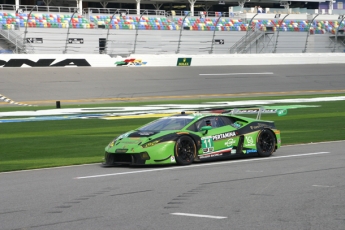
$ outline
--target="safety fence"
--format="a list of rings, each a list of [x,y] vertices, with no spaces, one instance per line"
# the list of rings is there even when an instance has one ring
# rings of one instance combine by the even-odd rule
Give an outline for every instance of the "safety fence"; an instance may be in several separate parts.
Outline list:
[[[71,14],[37,13],[33,9],[28,13],[16,13],[0,12],[1,39],[0,44],[7,51],[9,46],[14,53],[78,53],[122,55],[127,55],[139,53],[144,54],[170,54],[175,53],[198,54],[257,53],[340,52],[344,52],[345,47],[344,36],[344,19],[342,15],[326,16],[317,14],[309,16],[294,14],[287,14],[283,15],[250,13],[243,14],[239,17],[224,17],[221,13],[214,17],[192,17],[188,11],[184,17],[147,16],[147,12],[143,11],[140,15],[122,15],[120,11],[113,10],[111,14],[94,14],[84,17],[75,11]],[[256,31],[255,37],[251,34]]]

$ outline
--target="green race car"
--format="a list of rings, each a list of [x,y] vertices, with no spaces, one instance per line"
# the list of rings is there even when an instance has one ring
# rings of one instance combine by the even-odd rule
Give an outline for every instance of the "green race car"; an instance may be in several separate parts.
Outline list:
[[[253,156],[268,157],[281,146],[281,142],[280,131],[276,129],[273,121],[267,121],[229,114],[207,113],[199,113],[187,114],[183,112],[180,114],[161,118],[147,124],[135,130],[130,131],[119,136],[109,143],[105,149],[105,157],[104,166],[125,165],[140,165],[171,164],[188,165],[194,162],[229,158],[243,156]]]

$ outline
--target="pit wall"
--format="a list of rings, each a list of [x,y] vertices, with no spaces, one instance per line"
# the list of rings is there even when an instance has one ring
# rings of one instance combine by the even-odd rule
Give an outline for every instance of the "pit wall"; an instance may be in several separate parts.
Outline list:
[[[217,55],[187,55],[183,54],[165,55],[132,55],[128,57],[112,57],[108,55],[72,55],[67,54],[55,55],[44,55],[36,54],[32,55],[22,54],[4,54],[0,55],[0,67],[24,68],[51,67],[71,68],[76,67],[169,67],[176,66],[180,67],[197,66],[221,66],[244,65],[279,65],[302,64],[336,64],[345,63],[345,53],[295,53],[293,54],[239,54]]]

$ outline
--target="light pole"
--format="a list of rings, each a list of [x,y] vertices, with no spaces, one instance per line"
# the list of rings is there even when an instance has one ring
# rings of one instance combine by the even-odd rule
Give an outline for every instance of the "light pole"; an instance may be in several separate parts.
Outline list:
[[[108,47],[108,43],[109,31],[111,23],[116,13],[120,12],[118,11],[120,10],[116,9],[112,16],[110,20],[110,22],[108,26],[107,34],[105,48],[105,54],[107,54]]]
[[[23,44],[23,51],[24,53],[28,52],[26,50],[26,43],[27,29],[28,23],[31,16],[31,14],[33,10],[36,6],[37,9],[37,5],[36,5],[33,7],[32,8],[27,17],[27,21],[25,27],[24,35]]]
[[[69,35],[70,25],[73,18],[75,14],[76,13],[78,12],[78,8],[75,8],[74,12],[73,13],[69,22],[68,27],[67,36],[65,44],[65,48],[63,52],[63,54],[66,54],[67,52],[67,47],[69,40],[68,42],[69,38]]]
[[[280,22],[279,25],[276,37],[274,49],[272,52],[272,53],[276,53],[277,46],[277,42],[279,35],[279,33],[281,26],[285,19],[289,14],[286,14]],[[275,17],[276,18],[280,19],[278,18],[280,18],[280,14],[276,14]]]
[[[139,24],[140,26],[140,21],[144,14],[147,13],[147,10],[143,10],[145,11],[141,14],[139,19],[137,23],[136,30],[134,45],[133,54],[134,54],[136,50],[136,46],[138,34]]]
[[[251,27],[251,24],[253,20],[259,13],[256,13],[251,19],[248,24],[248,27],[246,32],[245,43],[245,48],[247,46],[247,42],[248,36],[249,27]],[[251,50],[251,47],[250,48]]]
[[[180,30],[179,38],[178,45],[176,53],[177,55],[180,51],[180,45],[181,41],[182,31],[185,19],[187,18],[188,15],[189,17],[190,12],[188,12],[185,16],[182,22],[182,24]]]
[[[209,53],[212,54],[213,52],[214,44],[215,42],[214,41],[216,29],[219,21],[222,16],[221,16],[217,19],[216,23],[215,28],[213,32],[212,42],[211,47],[211,49]]]
[[[336,45],[338,41],[337,37],[338,39],[338,36],[339,30],[342,23],[345,18],[345,15],[339,15],[338,19],[342,19],[341,20],[338,27],[336,31],[335,37],[335,41],[333,51],[331,52],[335,52],[336,48]]]
[[[316,16],[314,16],[314,18],[309,22],[307,34],[305,45],[305,47],[303,51],[302,52],[302,53],[306,53],[307,49],[308,37],[309,37],[311,24],[313,23],[317,16],[318,18],[319,14],[316,14]]]

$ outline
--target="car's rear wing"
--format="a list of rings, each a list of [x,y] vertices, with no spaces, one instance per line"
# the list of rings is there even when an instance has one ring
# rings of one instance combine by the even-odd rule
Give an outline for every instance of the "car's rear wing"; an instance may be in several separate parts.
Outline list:
[[[234,115],[249,114],[257,114],[256,120],[257,119],[261,119],[261,114],[276,114],[279,116],[283,116],[287,114],[287,109],[283,108],[274,108],[264,107],[260,107],[258,108],[237,108],[231,109],[225,112],[225,113],[229,113]]]

